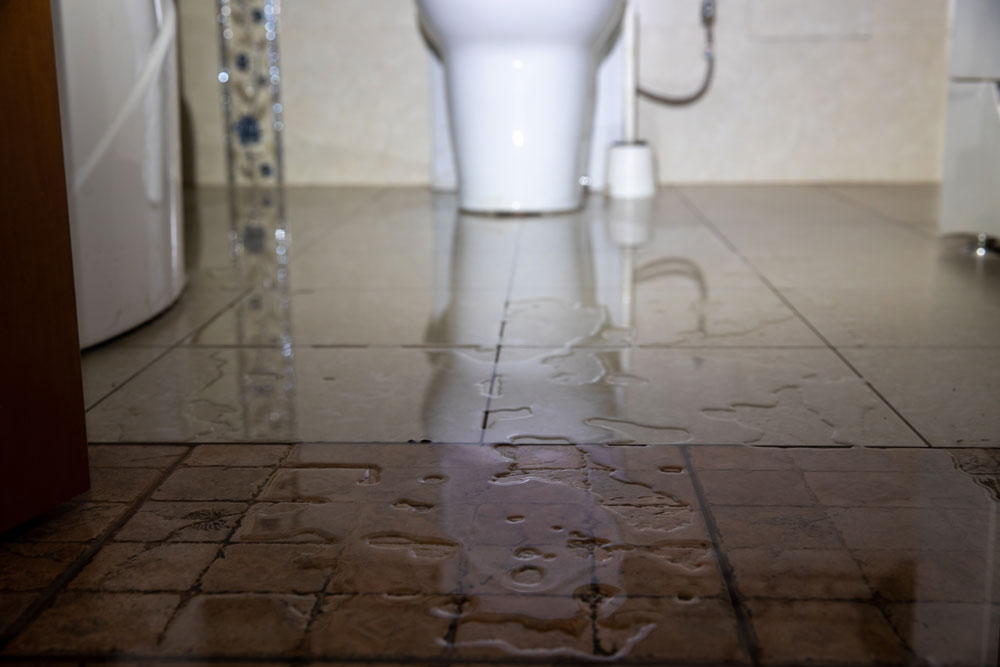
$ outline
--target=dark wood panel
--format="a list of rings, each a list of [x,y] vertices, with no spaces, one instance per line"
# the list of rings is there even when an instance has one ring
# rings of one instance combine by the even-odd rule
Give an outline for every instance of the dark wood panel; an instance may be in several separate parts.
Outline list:
[[[0,530],[4,530],[85,491],[89,487],[80,359],[78,344],[70,239],[50,2],[46,0],[0,0],[0,130],[4,139],[0,143],[0,322]]]

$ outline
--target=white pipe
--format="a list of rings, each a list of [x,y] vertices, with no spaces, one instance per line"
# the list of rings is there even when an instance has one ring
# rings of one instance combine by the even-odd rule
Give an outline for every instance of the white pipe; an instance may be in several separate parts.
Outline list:
[[[638,34],[638,18],[632,2],[628,2],[623,19],[623,25],[622,44],[624,52],[624,92],[625,96],[624,115],[625,124],[624,133],[624,142],[634,143],[638,139],[637,124]]]

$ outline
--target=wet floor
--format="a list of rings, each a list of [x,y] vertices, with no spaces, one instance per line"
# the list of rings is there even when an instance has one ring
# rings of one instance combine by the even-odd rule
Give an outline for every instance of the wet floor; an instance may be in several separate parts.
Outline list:
[[[453,197],[414,189],[298,189],[237,201],[235,225],[224,190],[192,192],[188,209],[190,285],[179,304],[156,321],[83,356],[93,490],[57,512],[4,535],[0,547],[0,662],[180,661],[432,664],[605,662],[676,665],[1000,665],[1000,419],[994,407],[1000,380],[1000,261],[969,258],[935,236],[933,187],[665,188],[652,203],[613,206],[594,196],[579,214],[541,218],[483,218],[459,214]]]

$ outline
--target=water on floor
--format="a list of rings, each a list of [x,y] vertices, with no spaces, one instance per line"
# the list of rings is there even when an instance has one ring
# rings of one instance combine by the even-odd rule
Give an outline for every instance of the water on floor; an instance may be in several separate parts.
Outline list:
[[[158,661],[460,663],[633,662],[643,664],[1000,665],[1000,365],[1000,261],[971,257],[935,235],[933,187],[826,187],[664,188],[654,201],[610,204],[593,196],[581,213],[541,218],[490,218],[460,214],[453,196],[413,189],[294,189],[262,198],[234,223],[224,190],[191,192],[188,212],[190,284],[180,303],[154,322],[83,355],[93,489],[75,502],[3,536],[0,551],[0,661]]]

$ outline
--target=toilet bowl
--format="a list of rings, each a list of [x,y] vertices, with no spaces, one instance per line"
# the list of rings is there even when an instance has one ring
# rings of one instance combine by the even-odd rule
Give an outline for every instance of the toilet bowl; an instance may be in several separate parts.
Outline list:
[[[596,68],[619,23],[625,0],[417,0],[421,28],[444,64],[459,187],[459,204],[465,211],[503,213],[545,213],[577,209],[582,202],[585,146],[593,113]]]

